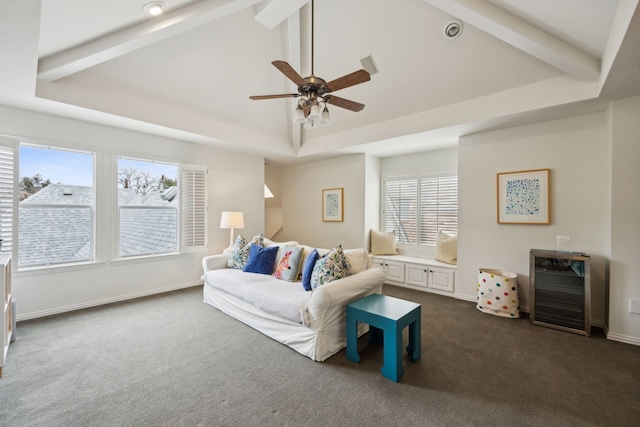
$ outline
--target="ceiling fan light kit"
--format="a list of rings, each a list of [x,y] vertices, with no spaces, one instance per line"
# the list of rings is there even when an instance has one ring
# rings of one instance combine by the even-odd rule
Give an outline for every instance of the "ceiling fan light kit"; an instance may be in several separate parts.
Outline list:
[[[365,105],[336,96],[329,93],[356,85],[370,80],[370,73],[362,69],[341,77],[327,83],[325,80],[314,75],[314,0],[311,0],[311,75],[305,78],[301,77],[287,62],[278,60],[271,63],[298,87],[298,93],[286,94],[250,96],[251,100],[258,100],[284,98],[295,98],[300,97],[295,110],[293,119],[294,123],[304,124],[305,129],[313,129],[320,125],[331,125],[331,119],[327,104],[333,105],[356,112],[361,111]]]

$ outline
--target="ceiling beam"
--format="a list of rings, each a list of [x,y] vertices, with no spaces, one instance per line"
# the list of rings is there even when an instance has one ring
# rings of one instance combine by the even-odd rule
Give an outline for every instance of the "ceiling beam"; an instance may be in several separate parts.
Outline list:
[[[43,82],[52,82],[68,76],[178,34],[206,24],[258,3],[263,0],[201,0],[154,18],[113,33],[81,45],[47,57],[39,61],[38,72],[38,79]]]
[[[475,0],[423,0],[428,4],[459,19],[536,58],[582,81],[598,81],[600,74],[600,60],[588,53],[555,37],[528,23],[519,19],[512,15],[483,1]]]
[[[274,28],[291,16],[310,1],[308,0],[266,0],[255,6],[255,19],[260,23],[270,30]]]

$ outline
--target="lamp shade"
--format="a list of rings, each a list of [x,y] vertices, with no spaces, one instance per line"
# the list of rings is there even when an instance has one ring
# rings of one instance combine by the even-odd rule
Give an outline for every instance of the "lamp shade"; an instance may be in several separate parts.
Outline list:
[[[305,123],[306,120],[304,112],[304,111],[299,104],[295,111],[294,116],[294,122],[297,123]]]
[[[311,106],[310,112],[308,116],[308,118],[315,121],[316,120],[321,119],[322,115],[322,110],[321,110],[319,105],[316,104]]]
[[[321,124],[323,125],[327,125],[331,124],[331,121],[329,112],[326,106],[322,112]]]
[[[244,216],[243,212],[223,211],[221,216],[220,229],[244,229]]]

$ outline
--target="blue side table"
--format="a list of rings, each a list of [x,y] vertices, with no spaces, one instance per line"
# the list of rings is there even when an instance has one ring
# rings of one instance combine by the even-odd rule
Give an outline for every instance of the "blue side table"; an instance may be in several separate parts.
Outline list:
[[[359,321],[370,325],[369,338],[369,343],[382,341],[384,354],[383,366],[381,370],[382,375],[391,380],[397,382],[402,376],[404,372],[402,364],[402,330],[409,325],[409,344],[406,349],[414,363],[421,358],[421,308],[420,304],[380,294],[374,294],[347,305],[347,358],[351,361],[357,363],[361,360],[357,350],[357,325]]]

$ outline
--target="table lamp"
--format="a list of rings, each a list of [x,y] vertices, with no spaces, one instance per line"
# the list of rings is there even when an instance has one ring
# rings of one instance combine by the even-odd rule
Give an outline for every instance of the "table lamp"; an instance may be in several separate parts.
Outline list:
[[[233,247],[234,241],[234,229],[244,229],[244,216],[243,212],[223,211],[221,215],[221,219],[220,226],[221,229],[230,229],[230,236],[229,247],[222,251],[225,253],[231,251]]]

